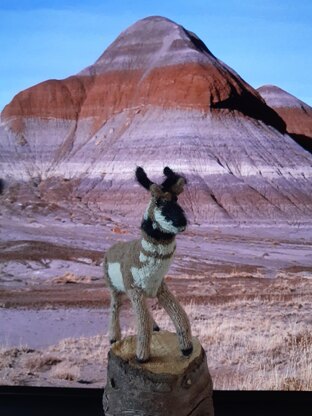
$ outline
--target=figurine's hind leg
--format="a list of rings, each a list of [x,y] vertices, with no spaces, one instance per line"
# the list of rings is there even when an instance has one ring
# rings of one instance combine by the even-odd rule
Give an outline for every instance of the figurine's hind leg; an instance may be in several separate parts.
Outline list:
[[[111,303],[110,308],[109,329],[109,335],[110,343],[112,344],[121,339],[121,332],[119,316],[121,303],[121,294],[119,293],[115,290],[111,289]]]
[[[175,326],[181,351],[182,351],[183,355],[188,356],[192,353],[193,349],[192,340],[191,330],[189,320],[186,313],[178,301],[175,297],[169,290],[165,283],[163,282],[157,294],[157,297],[161,306],[164,308],[172,320]]]

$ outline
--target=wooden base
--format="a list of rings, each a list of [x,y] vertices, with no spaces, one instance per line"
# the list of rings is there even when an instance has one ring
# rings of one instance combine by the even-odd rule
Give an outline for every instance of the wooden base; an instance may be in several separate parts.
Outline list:
[[[162,331],[157,333],[153,333],[151,347],[151,358],[147,363],[139,364],[135,358],[135,350],[136,340],[135,336],[127,338],[113,345],[108,357],[108,365],[107,384],[104,390],[103,403],[104,411],[106,416],[135,416],[213,416],[212,391],[212,381],[208,370],[205,353],[197,338],[193,338],[194,351],[190,357],[184,357],[179,349],[176,334],[166,331]]]

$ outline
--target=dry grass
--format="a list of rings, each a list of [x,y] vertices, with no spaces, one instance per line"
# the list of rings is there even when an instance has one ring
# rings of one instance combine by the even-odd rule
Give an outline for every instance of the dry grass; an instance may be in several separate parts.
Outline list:
[[[47,355],[36,355],[28,359],[25,363],[25,367],[29,370],[33,372],[34,371],[43,371],[47,370],[56,365],[57,365],[63,361],[58,357],[50,354],[45,354]]]
[[[200,340],[207,354],[208,364],[214,383],[214,389],[232,390],[312,390],[312,336],[307,329],[311,323],[312,309],[310,299],[300,295],[293,301],[265,301],[261,298],[252,300],[240,299],[222,305],[188,303],[185,307],[192,323],[193,332]],[[0,349],[0,375],[2,384],[54,385],[75,386],[85,384],[98,388],[105,384],[107,355],[109,348],[107,336],[99,336],[89,338],[67,339],[45,350],[36,351],[25,348]],[[163,329],[173,330],[172,322],[162,309],[154,307],[153,314]],[[124,336],[135,333],[132,322],[124,330]]]
[[[194,335],[198,337],[207,353],[208,365],[212,375],[215,389],[228,390],[312,390],[312,337],[307,330],[312,311],[310,303],[307,299],[299,297],[296,301],[289,302],[265,301],[261,299],[247,300],[243,299],[231,302],[220,308],[220,306],[191,304],[186,305],[186,310],[190,318]],[[163,329],[173,329],[171,322],[162,311],[156,311],[156,320],[162,323]]]
[[[93,387],[103,387],[105,379],[105,373],[106,359],[109,348],[108,339],[104,336],[96,336],[91,338],[65,339],[53,346],[43,350],[34,350],[23,347],[13,348],[0,347],[0,385],[27,385],[50,386],[65,386],[69,387],[85,385],[89,385]]]
[[[62,362],[51,369],[51,375],[53,378],[57,378],[63,380],[71,381],[75,381],[79,380],[80,376],[80,368],[76,365],[71,365],[67,363]]]

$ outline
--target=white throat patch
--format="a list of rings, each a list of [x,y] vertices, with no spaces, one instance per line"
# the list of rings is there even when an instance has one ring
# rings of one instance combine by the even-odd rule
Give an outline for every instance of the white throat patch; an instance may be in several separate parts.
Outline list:
[[[171,234],[176,234],[179,232],[179,228],[175,227],[172,223],[172,221],[168,221],[162,214],[160,210],[157,208],[155,208],[154,213],[154,218],[157,223],[160,227],[160,228],[166,232],[173,233]]]

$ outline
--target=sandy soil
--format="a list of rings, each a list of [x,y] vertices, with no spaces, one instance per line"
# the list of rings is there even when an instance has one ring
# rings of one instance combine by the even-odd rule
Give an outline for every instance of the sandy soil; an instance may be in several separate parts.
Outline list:
[[[207,352],[209,366],[216,389],[312,389],[312,340],[307,329],[312,325],[312,237],[311,228],[306,224],[261,224],[250,226],[243,224],[215,226],[191,224],[187,232],[179,236],[177,254],[167,279],[169,285],[188,311],[194,333],[200,340]],[[63,214],[48,213],[44,217],[39,215],[23,216],[18,211],[2,212],[0,219],[0,384],[87,386],[104,386],[106,356],[108,351],[107,322],[109,295],[102,278],[101,262],[105,249],[115,241],[126,240],[138,235],[137,225],[122,226],[121,218],[105,218],[101,224],[92,220],[78,222]],[[122,323],[125,334],[134,333],[135,329],[131,310],[127,302],[124,307]],[[173,329],[167,317],[152,300],[150,306],[155,317],[164,329]]]

